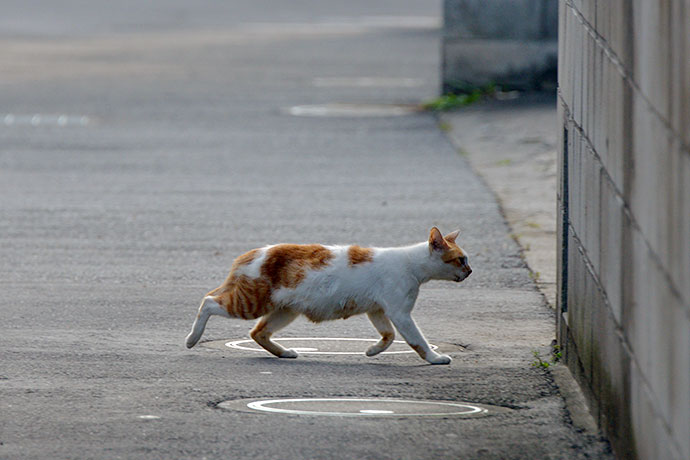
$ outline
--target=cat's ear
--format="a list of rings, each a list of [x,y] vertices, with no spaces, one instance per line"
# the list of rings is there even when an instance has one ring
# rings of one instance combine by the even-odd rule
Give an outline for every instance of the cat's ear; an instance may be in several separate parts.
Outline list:
[[[441,233],[438,228],[434,227],[430,230],[429,243],[430,250],[443,250],[449,247],[448,246]]]
[[[460,230],[456,230],[448,234],[444,237],[446,241],[451,242],[449,243],[454,243],[460,232]]]

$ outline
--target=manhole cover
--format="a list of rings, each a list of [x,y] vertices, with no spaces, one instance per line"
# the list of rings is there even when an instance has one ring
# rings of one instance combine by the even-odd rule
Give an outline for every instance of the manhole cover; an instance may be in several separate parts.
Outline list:
[[[363,355],[368,346],[378,342],[376,339],[350,338],[277,338],[273,340],[304,355]],[[269,353],[262,348],[252,339],[244,339],[232,341],[222,341],[225,347],[233,349],[257,352]],[[399,340],[395,340],[389,349],[380,354],[392,354],[415,353],[406,342]],[[431,349],[438,349],[436,345],[430,344]],[[206,342],[207,345],[212,342]]]
[[[218,404],[218,407],[226,410],[258,412],[277,414],[321,416],[362,417],[468,417],[479,416],[510,411],[506,408],[466,402],[365,398],[300,398],[296,399],[240,400],[225,401]]]
[[[359,104],[331,103],[333,104],[313,105],[303,105],[295,106],[284,109],[284,112],[290,115],[306,117],[381,117],[410,115],[421,111],[420,107],[416,105],[398,104]]]

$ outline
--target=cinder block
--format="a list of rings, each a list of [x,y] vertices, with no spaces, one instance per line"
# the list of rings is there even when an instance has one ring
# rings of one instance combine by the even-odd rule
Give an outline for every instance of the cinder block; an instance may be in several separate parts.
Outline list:
[[[589,137],[591,145],[594,151],[597,152],[597,148],[599,129],[599,120],[601,108],[600,103],[600,87],[601,65],[600,61],[601,51],[596,45],[596,41],[592,40],[593,46],[591,68],[592,66],[592,86],[590,94],[590,124]]]
[[[677,207],[679,210],[677,219],[679,243],[674,252],[676,263],[672,264],[671,276],[680,291],[686,308],[690,309],[690,238],[687,236],[690,235],[690,153],[680,150],[681,146],[676,142],[676,146],[677,157],[679,161],[679,167],[676,173],[679,177],[680,186],[676,194],[678,197],[678,203]]]
[[[572,229],[569,228],[567,233],[568,243],[568,277],[566,281],[568,292],[568,324],[575,320],[569,316],[574,310],[574,305],[577,300],[577,293],[575,292],[576,278],[579,266],[578,263],[579,258],[576,256],[577,252],[577,246],[573,237]]]
[[[569,45],[570,50],[569,55],[569,65],[568,69],[569,81],[569,93],[570,97],[569,101],[569,105],[573,119],[574,121],[575,101],[577,85],[576,82],[578,67],[579,65],[577,60],[578,56],[578,42],[577,38],[581,27],[572,9],[570,9],[569,19],[570,23],[568,31],[570,40]]]
[[[690,97],[690,59],[688,55],[690,51],[687,44],[690,43],[690,27],[686,26],[690,23],[690,5],[687,1],[679,0],[673,0],[671,3],[672,7],[670,32],[670,82],[668,91],[671,96],[668,101],[670,105],[670,122],[674,130],[686,145],[690,145]],[[677,46],[683,42],[686,46]]]
[[[568,121],[565,117],[566,108],[559,98],[556,105],[557,109],[557,118],[558,122],[557,127],[557,157],[556,161],[557,173],[557,196],[559,209],[563,202],[564,196],[563,197],[564,178],[563,174],[564,168],[564,163],[566,159],[566,154],[565,150],[568,147],[564,144],[567,142]]]
[[[591,69],[589,68],[590,38],[584,26],[582,29],[582,41],[581,45],[582,57],[582,67],[581,82],[580,86],[582,91],[581,96],[581,125],[587,139],[589,136],[589,107],[590,75]]]
[[[568,184],[569,222],[573,228],[576,230],[578,218],[577,216],[578,208],[579,186],[579,178],[578,171],[580,167],[580,158],[577,150],[578,150],[580,144],[579,139],[580,134],[576,128],[573,128],[569,133],[568,166]]]
[[[567,64],[567,83],[566,88],[568,95],[567,100],[572,118],[572,113],[574,109],[575,85],[576,61],[575,62],[577,47],[575,47],[578,24],[572,8],[568,8],[568,10],[566,19],[568,23],[567,30],[568,47]]]
[[[582,154],[582,139],[580,131],[576,130],[573,146],[573,155],[574,161],[568,166],[572,165],[573,179],[569,184],[570,195],[572,204],[569,211],[569,214],[575,234],[580,237],[582,233],[581,229],[582,215],[584,210],[582,205],[583,201],[582,181],[581,183],[583,165]]]
[[[670,72],[671,68],[669,60],[671,47],[669,42],[670,32],[670,24],[671,2],[660,2],[638,0],[634,2],[634,33],[632,37],[634,59],[632,59],[632,69],[633,77],[645,97],[666,121],[670,119]]]
[[[610,313],[603,316],[604,322],[599,328],[601,336],[601,359],[603,368],[601,373],[600,388],[601,411],[600,422],[620,458],[629,458],[629,456],[619,454],[626,449],[621,447],[627,445],[631,438],[630,411],[630,380],[631,364],[630,357],[625,350],[616,331],[618,326],[614,318]]]
[[[600,300],[593,275],[589,270],[585,270],[584,277],[582,311],[582,330],[583,340],[578,349],[581,350],[580,359],[591,387],[598,389],[594,381],[593,363],[594,361],[593,355],[599,351],[594,347],[594,309],[601,307]]]
[[[674,249],[669,247],[669,241],[673,241],[673,235],[678,225],[677,220],[683,218],[674,214],[676,190],[681,185],[677,183],[677,165],[673,150],[672,133],[667,126],[639,95],[635,93],[633,109],[634,120],[632,153],[634,166],[631,170],[630,197],[630,206],[642,230],[656,255],[662,260],[667,272],[670,267]]]
[[[580,38],[582,33],[582,27],[575,17],[573,21],[572,63],[570,69],[572,73],[571,87],[572,97],[571,109],[574,122],[579,126],[581,126],[581,74],[582,69],[581,54],[581,42]]]
[[[630,64],[632,60],[631,52],[632,48],[631,43],[634,32],[633,27],[633,3],[628,0],[610,0],[610,27],[609,44],[610,48],[627,69],[630,69]]]
[[[681,239],[690,239],[690,233],[681,234],[682,208],[681,203],[688,198],[682,195],[683,186],[680,173],[681,163],[681,153],[678,149],[680,139],[672,137],[673,133],[666,125],[662,125],[664,136],[664,140],[662,148],[667,147],[658,155],[659,165],[659,185],[656,191],[657,195],[657,202],[656,211],[658,232],[657,230],[658,239],[655,243],[655,248],[660,258],[665,271],[674,279],[675,277],[672,273],[677,266],[680,254],[678,252],[682,245]]]
[[[658,165],[656,157],[658,153],[656,146],[658,135],[654,128],[655,121],[654,116],[640,94],[635,94],[633,99],[632,164],[629,172],[631,180],[627,188],[629,200],[629,205],[639,225],[647,237],[652,237],[655,230],[653,226],[655,198],[658,172]]]
[[[600,0],[596,2],[596,18],[595,27],[598,33],[602,38],[605,42],[609,40],[609,24],[610,20],[609,9],[609,1],[602,1]]]
[[[690,359],[688,359],[688,350],[690,350],[690,320],[686,311],[687,305],[680,302],[672,311],[672,325],[665,335],[672,338],[673,342],[668,358],[670,370],[668,382],[670,397],[670,411],[669,418],[673,438],[679,445],[681,453],[681,458],[690,458],[690,408]]]
[[[623,289],[631,294],[631,302],[623,303],[624,333],[632,349],[641,370],[646,372],[650,367],[652,340],[650,325],[650,311],[653,307],[653,298],[655,297],[654,274],[651,269],[650,256],[642,235],[638,230],[632,229],[632,264],[629,268],[633,274],[630,284],[623,284]],[[629,280],[623,279],[624,283]]]
[[[633,365],[631,375],[631,400],[633,427],[635,446],[638,457],[642,459],[657,459],[656,452],[656,445],[657,441],[654,437],[652,426],[654,419],[653,403],[650,399],[644,386],[644,379],[637,368]]]
[[[673,353],[674,343],[677,339],[669,334],[673,330],[674,310],[679,307],[679,301],[670,291],[669,286],[665,283],[662,271],[653,261],[649,261],[647,265],[649,289],[650,304],[647,311],[649,338],[649,355],[648,368],[643,369],[646,378],[650,385],[651,391],[658,403],[658,411],[663,415],[667,422],[670,422],[671,400],[670,388],[671,366],[671,357]]]
[[[586,202],[585,206],[586,214],[585,223],[586,229],[585,233],[586,237],[586,243],[588,256],[596,275],[599,276],[600,272],[600,243],[601,237],[600,233],[601,211],[601,166],[598,160],[589,148],[587,152],[588,161],[585,193],[586,195]]]
[[[598,123],[600,132],[597,136],[597,141],[595,145],[595,149],[602,160],[603,165],[607,165],[609,137],[609,112],[610,108],[608,103],[609,101],[609,72],[611,68],[610,61],[601,49],[602,60],[601,61],[601,79],[600,83],[601,91],[600,97],[597,101],[597,106],[601,111]]]
[[[568,292],[568,322],[573,338],[577,344],[579,349],[582,345],[585,338],[584,331],[584,288],[585,266],[582,260],[582,255],[579,250],[577,241],[571,236],[568,244],[569,252],[569,256],[568,260],[569,266],[568,275],[569,279]]]
[[[620,325],[622,320],[621,316],[622,306],[621,292],[622,288],[621,284],[622,264],[621,250],[623,221],[623,210],[624,204],[613,188],[613,184],[607,180],[603,180],[601,191],[602,200],[600,256],[601,274],[601,281],[608,299],[615,322]]]
[[[592,247],[591,237],[589,233],[590,227],[590,220],[593,219],[592,212],[592,206],[591,202],[594,197],[590,188],[592,185],[593,175],[592,171],[593,155],[587,144],[583,141],[582,150],[582,179],[581,187],[582,209],[582,220],[580,237],[587,252],[587,258],[591,261],[590,251]]]
[[[586,87],[587,91],[586,108],[586,120],[585,125],[588,139],[591,145],[593,139],[594,129],[595,107],[594,99],[595,89],[595,82],[596,44],[592,36],[587,32],[587,60],[586,64],[588,72],[587,73],[587,83]]]
[[[632,304],[638,301],[637,293],[634,289],[635,285],[635,263],[639,263],[639,258],[636,258],[633,240],[635,236],[635,230],[629,215],[624,208],[621,214],[620,247],[620,291],[621,313],[620,325],[625,337],[629,342],[629,335],[628,331],[631,321],[631,312]]]
[[[623,78],[614,65],[609,61],[608,78],[608,96],[607,100],[608,110],[607,125],[608,131],[607,135],[608,145],[606,168],[617,187],[621,191],[625,190],[624,177],[623,171],[624,141],[623,137],[625,134],[624,125],[625,121],[624,104],[624,83]]]

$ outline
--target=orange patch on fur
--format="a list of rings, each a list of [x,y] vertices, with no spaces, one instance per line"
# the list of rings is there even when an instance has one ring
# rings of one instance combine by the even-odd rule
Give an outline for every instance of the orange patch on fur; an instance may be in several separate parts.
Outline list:
[[[231,270],[231,272],[238,267],[243,265],[247,265],[254,261],[259,254],[261,249],[253,249],[236,258],[233,263]]]
[[[359,306],[358,305],[353,299],[348,299],[344,306],[343,305],[343,310],[342,315],[343,313],[343,319],[346,319],[358,313]]]
[[[271,285],[265,280],[260,278],[253,279],[243,275],[239,276],[235,276],[231,275],[221,286],[208,294],[213,296],[214,300],[226,309],[230,315],[244,319],[254,319],[262,316],[273,310],[270,297],[271,291]]]
[[[348,251],[348,255],[349,265],[352,266],[362,263],[371,262],[373,259],[373,250],[369,248],[365,248],[355,245],[349,247]]]
[[[426,359],[426,353],[422,346],[418,345],[409,345],[424,359]]]
[[[444,262],[453,264],[454,265],[460,267],[462,266],[458,259],[464,256],[463,251],[454,243],[448,243],[449,249],[444,252],[441,256],[441,258]]]
[[[381,340],[384,342],[388,342],[393,340],[395,336],[393,332],[386,332],[381,334],[382,338]]]
[[[265,259],[261,268],[261,275],[265,278],[275,287],[281,287],[294,288],[305,278],[305,269],[319,269],[325,266],[334,257],[331,251],[320,245],[305,245],[283,244],[272,247],[268,250]]]

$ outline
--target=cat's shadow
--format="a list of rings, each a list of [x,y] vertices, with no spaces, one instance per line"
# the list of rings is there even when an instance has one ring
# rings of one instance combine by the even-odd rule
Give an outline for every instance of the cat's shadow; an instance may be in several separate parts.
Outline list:
[[[327,360],[319,360],[306,358],[290,359],[284,359],[267,356],[265,357],[246,357],[240,358],[242,361],[264,366],[270,366],[283,369],[298,368],[334,367],[343,368],[355,368],[360,369],[364,368],[389,369],[404,369],[426,367],[432,366],[426,362],[414,363],[394,363],[378,361],[374,361],[346,362],[338,360],[329,361]]]

